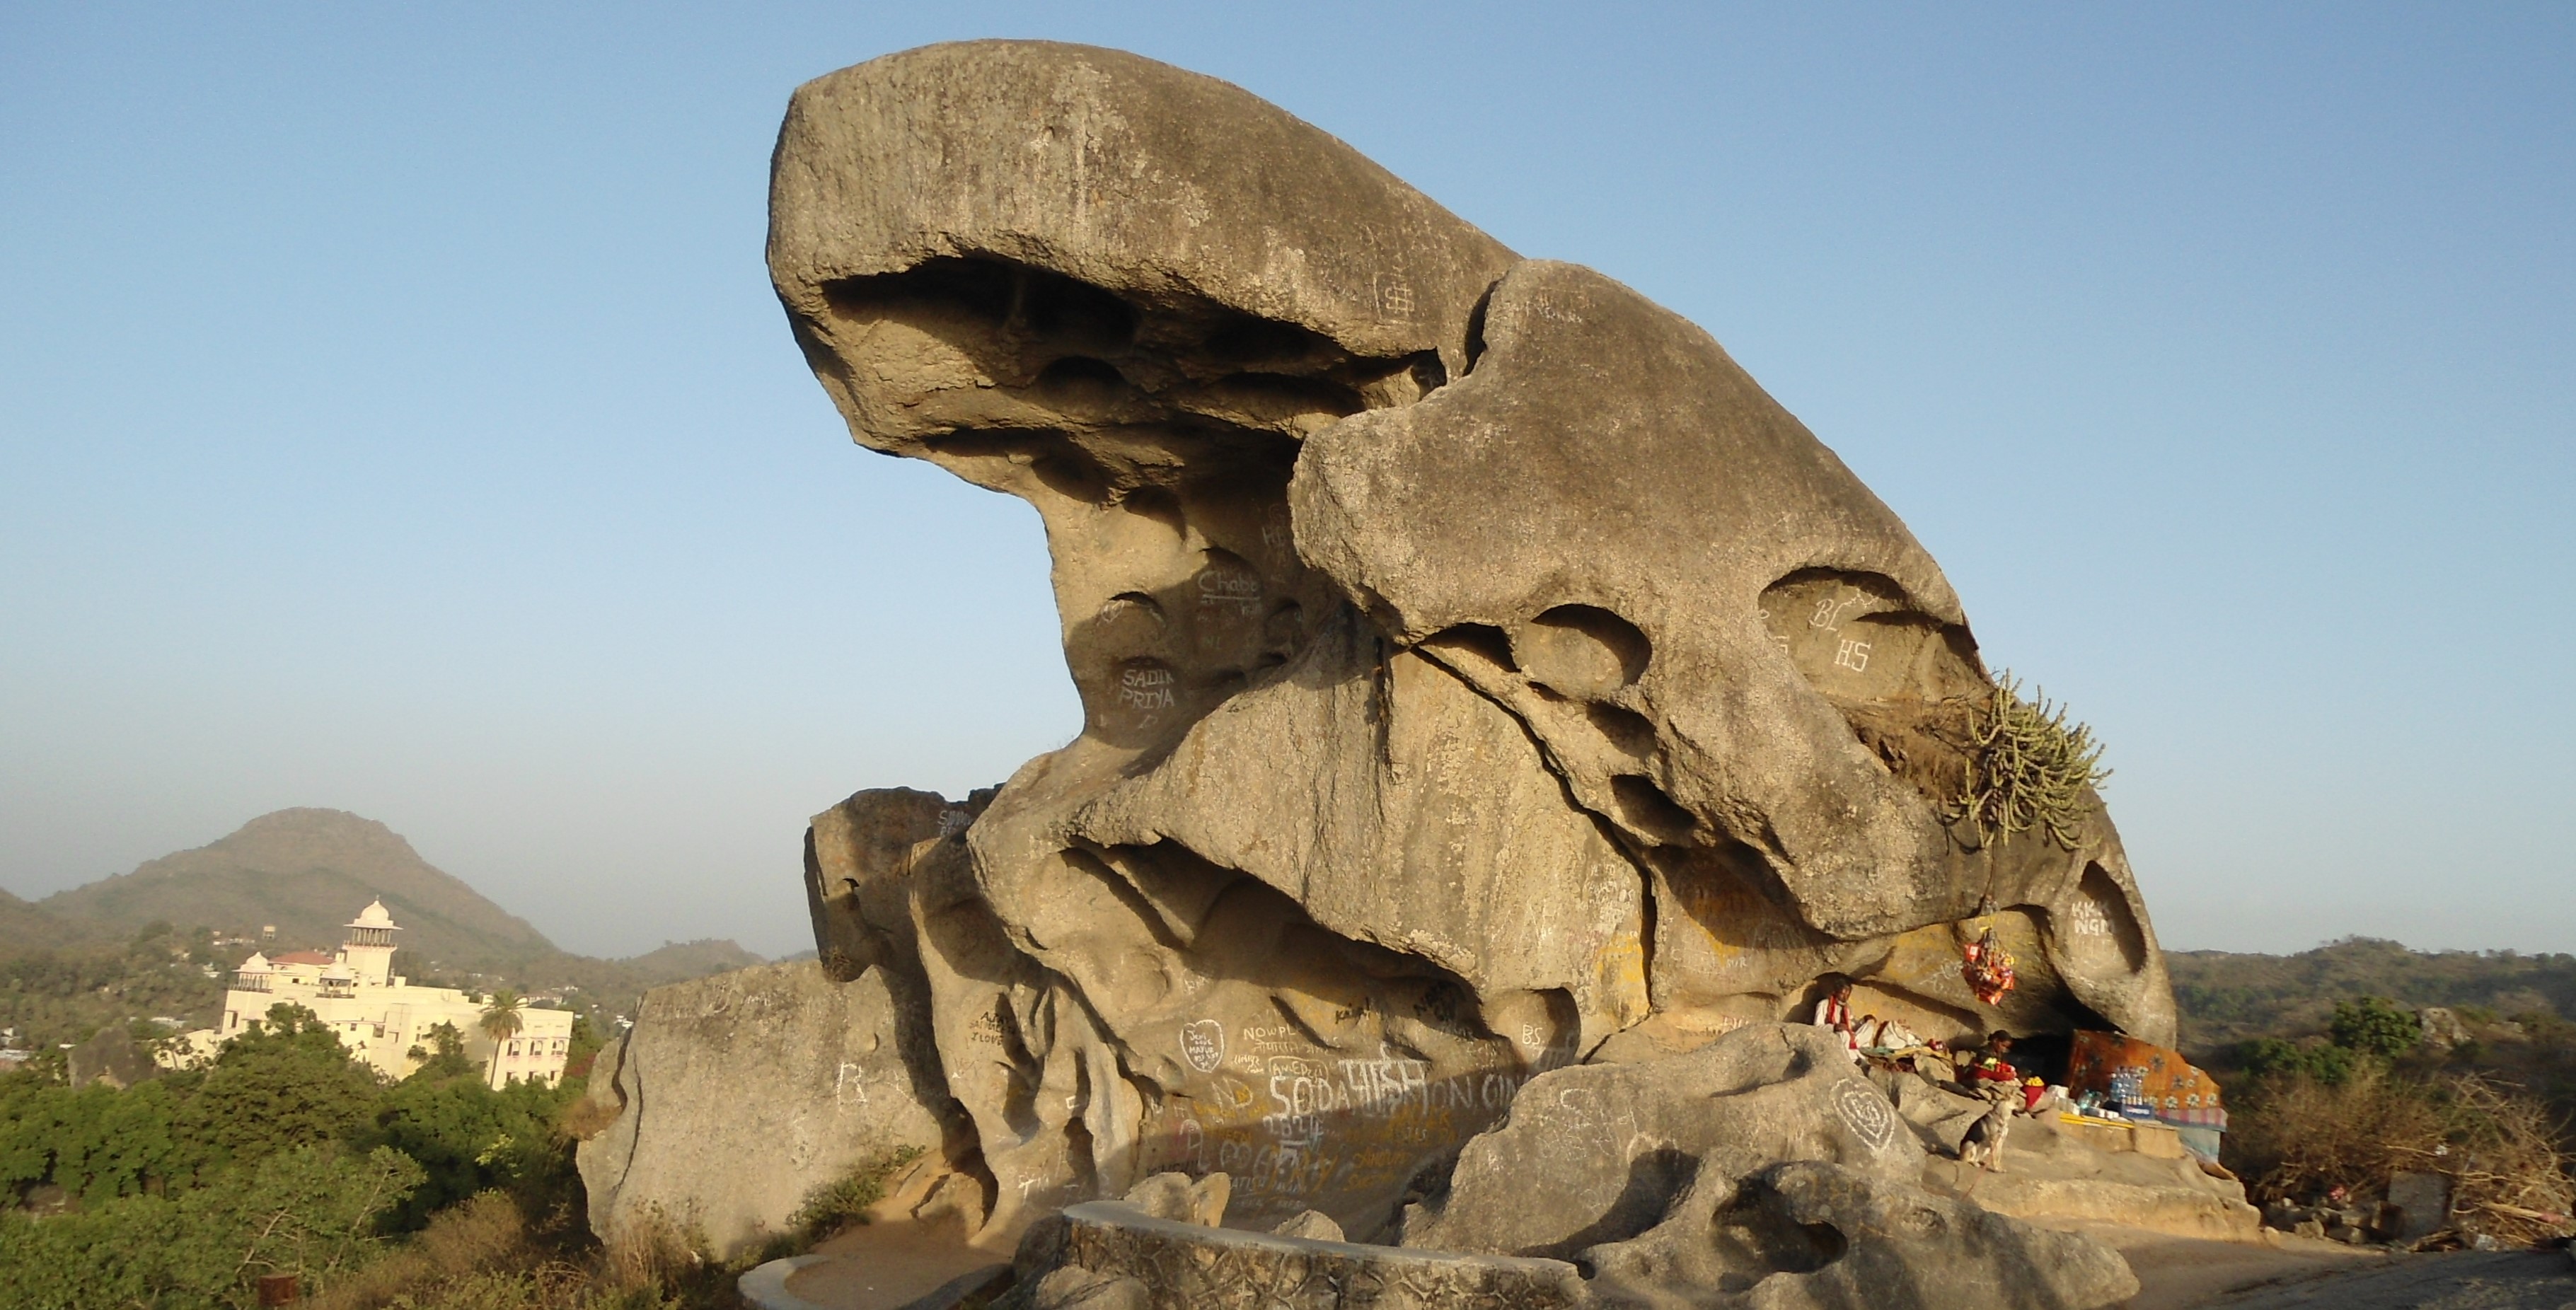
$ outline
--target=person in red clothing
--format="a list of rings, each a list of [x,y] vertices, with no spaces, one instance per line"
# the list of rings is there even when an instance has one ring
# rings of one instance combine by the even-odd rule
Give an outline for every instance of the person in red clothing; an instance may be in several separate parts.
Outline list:
[[[1825,995],[1815,1008],[1813,1021],[1816,1025],[1829,1028],[1840,1036],[1850,1056],[1856,1063],[1861,1060],[1857,1022],[1851,1011],[1850,1002],[1854,988],[1849,978],[1833,974],[1826,981]]]

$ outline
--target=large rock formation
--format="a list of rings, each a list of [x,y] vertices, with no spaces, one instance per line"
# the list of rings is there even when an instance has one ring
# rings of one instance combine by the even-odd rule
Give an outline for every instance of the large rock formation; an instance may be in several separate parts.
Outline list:
[[[1672,1057],[1803,1012],[1827,973],[1857,979],[1856,1006],[1940,1038],[2109,1025],[2169,1043],[2174,1013],[2159,951],[2113,827],[2094,796],[2060,829],[1997,837],[1956,819],[1978,745],[1968,725],[1995,694],[1957,596],[1904,524],[1701,330],[1593,271],[1520,258],[1329,136],[1236,88],[1112,50],[988,41],[919,49],[824,76],[795,93],[774,158],[769,266],[798,343],[859,442],[1030,501],[1046,524],[1067,661],[1086,713],[1080,737],[962,804],[915,791],[864,792],[816,819],[806,863],[819,945],[835,977],[877,976],[925,1035],[903,1052],[972,1124],[973,1149],[952,1161],[982,1185],[998,1231],[1164,1170],[1231,1175],[1234,1216],[1262,1228],[1314,1208],[1354,1235],[1456,1242],[1507,1253],[1576,1248],[1581,1227],[1544,1238],[1467,1222],[1498,1123],[1531,1080]],[[1707,1177],[1756,1178],[1785,1224],[1916,1222],[1899,1168],[1880,1179],[1793,1133]],[[2021,960],[2021,987],[1989,1007],[1960,978],[1960,942],[1989,926]],[[1513,1205],[1542,1182],[1524,1173],[1495,1181]],[[1986,1231],[1938,1206],[1941,1231]]]

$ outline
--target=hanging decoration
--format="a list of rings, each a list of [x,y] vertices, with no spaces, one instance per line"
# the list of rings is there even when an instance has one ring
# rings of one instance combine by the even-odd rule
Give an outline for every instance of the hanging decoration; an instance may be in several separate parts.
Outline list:
[[[1964,980],[1980,1002],[1990,1006],[1997,1005],[2016,985],[2014,957],[2000,944],[1992,927],[1987,927],[1978,939],[1962,947],[1963,961],[1961,972]]]

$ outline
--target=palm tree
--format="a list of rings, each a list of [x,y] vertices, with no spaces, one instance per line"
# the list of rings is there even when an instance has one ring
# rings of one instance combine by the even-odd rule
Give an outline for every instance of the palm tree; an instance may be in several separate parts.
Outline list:
[[[497,1044],[520,1033],[524,1027],[522,1012],[522,998],[512,990],[505,988],[496,991],[481,1013],[478,1027]]]

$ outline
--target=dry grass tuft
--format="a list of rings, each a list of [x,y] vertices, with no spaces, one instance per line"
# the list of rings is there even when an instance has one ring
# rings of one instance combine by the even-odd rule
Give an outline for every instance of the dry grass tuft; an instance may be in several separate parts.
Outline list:
[[[559,1128],[563,1135],[575,1141],[586,1141],[603,1131],[622,1114],[623,1107],[590,1097],[584,1097],[566,1106],[559,1119]]]
[[[747,1264],[715,1265],[698,1256],[686,1233],[657,1218],[633,1229],[607,1251],[572,1260],[534,1240],[517,1206],[504,1194],[488,1191],[436,1215],[422,1232],[372,1264],[336,1282],[312,1303],[315,1310],[716,1310],[740,1305],[731,1284]]]
[[[408,1301],[408,1294],[424,1284],[527,1262],[531,1255],[526,1224],[516,1204],[504,1193],[486,1191],[434,1215],[425,1229],[409,1242],[351,1274],[335,1280],[313,1303],[315,1310],[378,1310]]]

